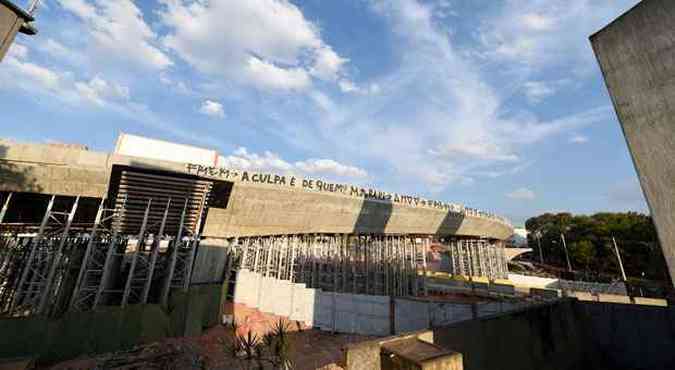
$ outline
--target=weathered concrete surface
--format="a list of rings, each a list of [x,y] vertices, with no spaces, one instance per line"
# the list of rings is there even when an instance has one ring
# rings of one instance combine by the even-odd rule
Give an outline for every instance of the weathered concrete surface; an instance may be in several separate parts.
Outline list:
[[[399,340],[387,342],[382,345],[382,361],[381,368],[384,370],[406,370],[410,369],[421,370],[463,370],[462,359],[462,355],[453,351],[449,351],[431,343],[415,338],[408,338]]]
[[[674,307],[662,307],[608,303],[578,302],[579,309],[588,338],[592,346],[594,360],[606,368],[612,369],[659,370],[672,369],[675,362],[675,312]]]
[[[608,303],[580,302],[574,299],[567,299],[558,302],[468,321],[464,321],[434,329],[435,344],[463,354],[465,370],[546,369],[628,369],[634,370],[651,369],[671,369],[675,359],[675,312],[671,307],[657,307]]]
[[[579,317],[574,311],[573,302],[569,301],[563,304],[554,304],[497,316],[462,322],[445,327],[434,329],[434,337],[437,344],[451,350],[462,353],[465,370],[516,369],[526,370],[559,369],[585,369],[586,367],[579,367],[584,357],[586,347]]]
[[[504,239],[511,235],[510,227],[492,220],[475,217],[466,217],[435,209],[410,207],[398,204],[384,203],[334,194],[300,191],[293,189],[274,188],[257,184],[235,184],[227,209],[211,209],[208,216],[204,235],[214,237],[268,235],[290,233],[374,233],[485,236],[497,239]]]
[[[671,0],[644,0],[590,38],[621,125],[652,214],[673,284],[675,285],[675,96],[675,10],[675,2]]]
[[[15,5],[7,0],[0,0],[0,61],[2,61],[5,55],[15,38],[16,34],[22,27],[26,21],[32,21],[32,17],[31,17]]]
[[[235,182],[226,208],[209,208],[203,235],[207,238],[221,238],[239,236],[312,233],[377,233],[459,235],[490,238],[504,240],[512,234],[512,227],[494,219],[461,214],[428,207],[418,207],[350,196],[342,194],[321,192],[264,184]],[[111,169],[115,165],[120,165],[185,174],[186,164],[88,151],[81,147],[43,144],[20,144],[2,141],[0,145],[0,191],[27,191],[61,195],[101,197],[106,193]]]
[[[78,195],[94,197],[102,197],[106,191],[109,176],[107,171],[108,155],[87,150],[80,146],[52,144],[21,144],[5,141],[0,141],[0,191],[21,191],[63,195]]]
[[[434,337],[432,331],[421,331],[399,336],[389,337],[351,344],[344,346],[344,364],[346,370],[366,370],[397,369],[402,367],[391,367],[391,364],[387,364],[388,366],[384,368],[383,355],[383,349],[385,345],[397,342],[409,340],[417,340],[434,345]],[[451,363],[460,366],[458,369],[456,366],[454,370],[461,370],[461,356],[454,357],[455,361]],[[411,366],[402,368],[409,369],[414,369],[420,367]],[[428,369],[436,369],[439,367],[428,367]],[[422,368],[427,369],[427,367]]]

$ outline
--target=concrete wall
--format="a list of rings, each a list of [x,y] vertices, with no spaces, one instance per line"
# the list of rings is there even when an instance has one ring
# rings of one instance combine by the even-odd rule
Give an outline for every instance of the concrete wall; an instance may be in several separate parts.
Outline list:
[[[675,103],[675,27],[675,3],[671,0],[643,0],[631,10],[594,35],[590,38],[621,125],[652,214],[673,284],[675,286],[675,185]]]
[[[220,297],[221,285],[210,285],[192,286],[188,292],[177,292],[171,297],[168,309],[157,304],[133,305],[123,308],[116,306],[101,306],[96,311],[68,312],[57,318],[49,318],[42,316],[33,316],[17,318],[0,318],[0,359],[20,357],[36,357],[42,364],[70,359],[85,354],[91,354],[123,350],[142,343],[154,342],[166,337],[177,336],[197,336],[202,334],[204,328],[215,326],[220,320]]]
[[[107,188],[109,173],[107,169],[108,158],[106,154],[83,150],[83,147],[46,144],[19,144],[0,140],[0,191],[23,191],[62,195],[78,195],[94,197],[102,197]]]
[[[390,297],[326,292],[316,289],[306,288],[304,284],[295,284],[287,281],[264,277],[260,274],[245,270],[240,270],[237,275],[237,281],[234,297],[234,304],[243,304],[250,308],[256,308],[262,312],[276,315],[302,322],[306,325],[316,327],[322,330],[356,334],[384,336],[390,333]]]
[[[441,327],[464,321],[510,312],[528,307],[533,307],[536,303],[524,301],[488,301],[473,303],[437,302],[411,298],[395,298],[394,303],[395,325],[395,331],[397,334]]]
[[[572,302],[561,304],[548,305],[526,310],[517,311],[509,314],[462,322],[433,330],[435,343],[445,348],[462,353],[465,370],[516,369],[528,370],[557,369],[584,369],[588,367],[577,367],[584,356],[585,347],[582,330]]]
[[[632,369],[639,370],[656,369],[672,369],[675,362],[675,309],[671,307],[659,307],[610,303],[577,302],[579,308],[593,348],[595,362],[612,369]]]
[[[670,307],[657,307],[608,303],[580,302],[574,299],[567,299],[549,304],[544,304],[523,309],[517,309],[505,314],[488,316],[475,320],[463,321],[433,329],[435,343],[447,349],[462,353],[465,370],[542,369],[629,369],[633,370],[660,369],[671,369],[675,359],[675,311]]]
[[[302,188],[235,181],[226,209],[210,207],[204,230],[204,236],[208,238],[261,235],[308,233],[374,233],[460,235],[506,239],[512,234],[512,227],[494,219],[461,214],[435,208],[372,200],[341,194],[306,190]],[[25,191],[64,195],[78,195],[100,197],[106,193],[110,169],[114,165],[124,165],[156,170],[162,170],[185,174],[187,164],[87,151],[75,146],[36,144],[19,144],[5,141],[0,144],[0,191]]]

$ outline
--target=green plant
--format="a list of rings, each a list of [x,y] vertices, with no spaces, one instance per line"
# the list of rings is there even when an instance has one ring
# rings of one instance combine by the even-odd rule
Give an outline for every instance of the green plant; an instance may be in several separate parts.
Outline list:
[[[232,357],[239,358],[250,362],[255,361],[258,369],[265,369],[264,364],[272,365],[273,369],[288,370],[293,369],[293,364],[290,358],[291,341],[289,335],[289,324],[281,319],[274,324],[271,331],[261,337],[249,331],[246,335],[241,335],[237,333],[238,326],[234,321],[232,324],[232,333],[231,344],[226,341],[221,341],[227,352],[231,353]]]

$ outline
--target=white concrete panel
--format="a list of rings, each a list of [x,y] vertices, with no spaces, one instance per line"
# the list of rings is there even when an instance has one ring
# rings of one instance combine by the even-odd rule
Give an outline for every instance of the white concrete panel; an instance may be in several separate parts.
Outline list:
[[[174,143],[145,137],[121,133],[118,138],[114,153],[123,155],[175,162],[200,164],[206,166],[216,166],[218,155],[216,151],[187,145]]]
[[[316,291],[315,289],[311,289],[305,288],[305,284],[293,284],[291,313],[290,318],[292,320],[301,321],[310,326],[314,326],[314,311]]]
[[[290,317],[292,312],[293,286],[291,282],[283,280],[274,280],[271,285],[272,291],[265,291],[265,295],[268,297],[273,310],[272,312],[276,315],[287,317]]]
[[[243,269],[237,272],[237,281],[235,289],[234,300],[235,303],[240,303],[252,308],[257,308],[259,291],[259,282],[260,278],[259,274]]]
[[[261,311],[267,313],[275,314],[276,304],[278,300],[283,298],[288,299],[288,297],[283,297],[277,294],[277,284],[276,280],[270,277],[261,277],[260,288],[258,298],[258,306]]]

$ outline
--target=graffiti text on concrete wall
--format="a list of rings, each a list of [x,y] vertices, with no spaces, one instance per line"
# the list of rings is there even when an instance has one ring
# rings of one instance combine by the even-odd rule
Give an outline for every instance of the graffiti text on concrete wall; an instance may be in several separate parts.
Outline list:
[[[374,199],[387,202],[399,203],[408,205],[428,207],[458,212],[462,211],[462,206],[418,197],[387,192],[345,184],[327,182],[322,180],[301,178],[289,175],[282,175],[249,171],[240,171],[231,169],[193,164],[186,164],[186,169],[187,173],[200,176],[206,176],[220,178],[225,180],[242,182],[294,187],[299,187],[307,190],[331,193],[338,193],[366,199]]]

